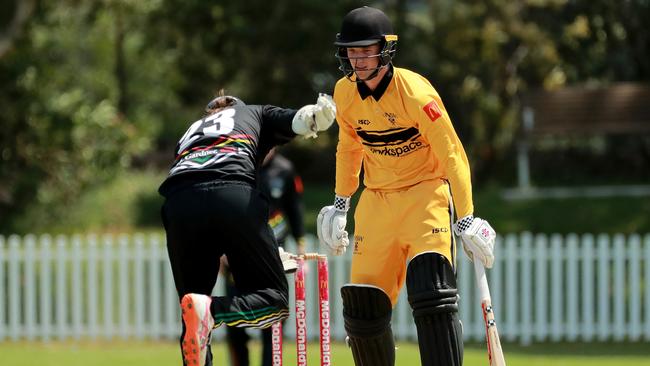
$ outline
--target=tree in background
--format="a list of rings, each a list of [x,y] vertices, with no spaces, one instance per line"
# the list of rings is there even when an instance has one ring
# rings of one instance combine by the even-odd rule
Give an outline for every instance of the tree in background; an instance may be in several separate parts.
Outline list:
[[[286,1],[267,1],[261,0],[216,2],[207,4],[203,1],[167,0],[158,9],[150,14],[147,26],[148,43],[176,54],[175,69],[182,77],[174,87],[174,91],[184,106],[188,107],[187,113],[166,127],[162,142],[167,145],[175,143],[175,139],[185,128],[186,117],[195,116],[219,88],[226,87],[226,91],[239,96],[249,103],[266,102],[281,105],[301,105],[307,102],[306,96],[318,91],[333,90],[334,83],[339,76],[337,69],[338,65],[334,57],[333,41],[339,26],[338,17],[349,9],[359,4],[359,1],[342,1],[334,2],[318,0]]]
[[[155,1],[113,1],[109,2],[79,1],[42,2],[38,3],[0,60],[0,107],[3,111],[0,141],[0,232],[23,231],[52,221],[86,188],[112,178],[121,170],[129,166],[133,156],[147,150],[156,131],[156,120],[163,111],[171,90],[164,85],[164,58],[146,47],[142,33],[123,31],[148,12],[147,5]],[[153,65],[144,70],[135,60]],[[129,78],[128,86],[119,80],[124,77]],[[23,214],[30,211],[29,220]]]
[[[400,42],[399,62],[412,65],[430,79],[442,94],[461,135],[467,143],[469,155],[476,156],[474,170],[478,182],[484,182],[491,177],[502,180],[511,154],[519,123],[519,99],[522,93],[539,88],[551,89],[573,84],[588,83],[607,83],[619,81],[648,81],[650,77],[650,33],[642,27],[650,21],[650,2],[642,0],[629,0],[620,2],[577,0],[539,0],[519,1],[497,0],[480,1],[464,0],[431,0],[427,3],[413,2],[411,11],[404,12],[406,29]]]
[[[342,15],[364,2],[351,0],[204,1],[198,0],[15,0],[4,3],[0,21],[0,233],[23,232],[48,225],[83,192],[113,179],[128,169],[154,166],[162,171],[169,157],[158,158],[158,151],[168,151],[192,119],[199,118],[206,102],[221,87],[253,104],[262,100],[283,105],[302,105],[313,92],[331,90],[340,75],[332,44]],[[392,0],[369,3],[387,11],[400,37],[396,64],[413,69],[427,77],[441,93],[473,164],[477,185],[508,179],[512,148],[518,128],[519,97],[528,90],[584,83],[603,84],[619,81],[648,81],[650,77],[650,2],[646,0],[517,0]],[[334,145],[325,138],[312,151],[300,145],[291,146],[299,153],[291,156],[307,179],[332,180]]]

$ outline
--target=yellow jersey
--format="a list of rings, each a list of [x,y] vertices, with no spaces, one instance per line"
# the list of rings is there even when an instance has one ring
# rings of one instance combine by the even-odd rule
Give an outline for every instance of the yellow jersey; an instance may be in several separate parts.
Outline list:
[[[336,119],[339,126],[339,138],[336,155],[336,177],[335,194],[350,197],[358,188],[362,163],[364,174],[364,184],[368,189],[386,191],[402,190],[424,181],[442,179],[449,181],[457,217],[463,217],[473,213],[470,167],[464,150],[440,97],[428,80],[418,74],[403,68],[392,67],[373,92],[365,84],[352,82],[345,78],[340,79],[336,84],[333,97],[337,107]]]

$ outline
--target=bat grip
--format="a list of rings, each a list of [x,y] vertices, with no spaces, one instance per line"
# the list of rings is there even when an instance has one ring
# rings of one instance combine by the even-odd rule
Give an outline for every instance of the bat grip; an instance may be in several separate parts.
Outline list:
[[[481,302],[486,301],[491,301],[491,297],[488,284],[484,266],[480,261],[475,259],[473,261],[475,272],[476,277],[476,281],[479,292]]]

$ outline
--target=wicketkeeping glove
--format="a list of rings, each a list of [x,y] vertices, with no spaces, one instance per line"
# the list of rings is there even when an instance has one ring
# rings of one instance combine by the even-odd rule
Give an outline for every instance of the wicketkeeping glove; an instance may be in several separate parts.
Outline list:
[[[316,104],[306,105],[299,109],[292,121],[292,130],[297,134],[313,138],[317,137],[317,132],[326,130],[331,126],[335,119],[336,111],[336,107],[332,99],[332,97],[326,94],[320,93]]]
[[[348,234],[345,229],[346,223],[346,217],[350,204],[350,198],[336,195],[334,205],[323,207],[320,212],[317,218],[317,233],[321,245],[325,245],[333,255],[341,255],[345,252],[349,243]]]
[[[493,253],[496,234],[494,230],[487,221],[480,218],[469,215],[458,220],[453,226],[453,230],[460,239],[462,243],[464,251],[471,261],[476,258],[481,261],[486,268],[491,268],[494,261],[494,255]]]

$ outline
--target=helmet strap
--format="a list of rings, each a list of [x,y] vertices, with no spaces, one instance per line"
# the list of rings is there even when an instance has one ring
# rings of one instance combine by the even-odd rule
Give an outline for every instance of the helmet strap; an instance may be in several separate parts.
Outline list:
[[[347,75],[346,76],[349,80],[358,83],[368,81],[373,79],[379,75],[379,72],[382,68],[387,66],[388,64],[385,65],[381,65],[375,68],[374,70],[368,77],[364,79],[360,79],[358,75],[357,76],[355,72],[353,72]],[[356,77],[352,80],[352,75],[353,73]]]

